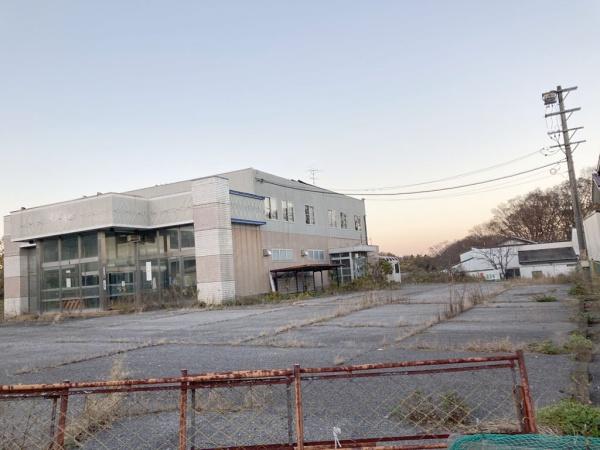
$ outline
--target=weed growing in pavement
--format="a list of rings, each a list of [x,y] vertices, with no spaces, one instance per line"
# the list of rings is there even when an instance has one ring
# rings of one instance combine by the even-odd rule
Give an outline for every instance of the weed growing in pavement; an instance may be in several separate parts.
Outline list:
[[[579,282],[575,282],[575,283],[568,291],[569,295],[576,296],[584,295],[588,293],[587,290],[583,285],[583,284]]]
[[[109,428],[123,413],[125,398],[127,394],[121,393],[111,393],[107,394],[90,394],[85,397],[82,413],[76,415],[68,423],[65,432],[65,444],[66,448],[79,447],[93,434],[101,430]],[[113,362],[109,376],[111,380],[125,379],[128,375],[123,365],[123,358],[116,358]]]
[[[527,345],[528,350],[533,352],[551,355],[555,355],[565,353],[565,349],[557,344],[550,340],[545,340],[540,342],[531,343]]]
[[[565,343],[564,347],[567,351],[575,353],[591,351],[593,346],[593,344],[591,340],[584,336],[579,333],[574,333],[570,335],[569,340]]]
[[[542,294],[544,295],[537,295],[533,297],[533,300],[537,302],[543,303],[548,302],[556,302],[557,300],[558,299],[554,296],[546,294]]]
[[[447,392],[438,396],[428,395],[419,390],[415,390],[410,393],[407,398],[394,408],[388,416],[400,421],[408,421],[418,425],[428,424],[445,425],[466,425],[471,422],[470,408],[465,400],[460,395],[453,391]]]

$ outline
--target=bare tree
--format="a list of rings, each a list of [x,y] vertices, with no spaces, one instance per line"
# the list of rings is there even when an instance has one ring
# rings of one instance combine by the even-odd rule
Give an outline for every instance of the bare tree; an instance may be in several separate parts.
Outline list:
[[[504,246],[500,247],[475,249],[473,249],[478,259],[484,260],[491,265],[493,269],[498,270],[502,279],[505,279],[508,267],[514,255],[512,247],[508,246]]]
[[[574,225],[570,189],[567,181],[545,190],[537,189],[522,196],[515,197],[493,209],[493,217],[487,227],[492,233],[507,236],[515,236],[539,242],[565,241],[571,239],[571,231]],[[590,178],[578,178],[578,184],[583,214],[585,215],[592,210],[591,193],[591,183]]]

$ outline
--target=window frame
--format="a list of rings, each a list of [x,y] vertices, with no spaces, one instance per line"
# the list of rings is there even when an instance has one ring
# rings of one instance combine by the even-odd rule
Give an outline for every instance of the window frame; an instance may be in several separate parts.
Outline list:
[[[348,228],[347,223],[347,217],[346,213],[340,211],[340,228],[342,229],[346,229]]]
[[[338,228],[337,217],[337,211],[334,209],[328,209],[328,226],[331,228]]]
[[[268,196],[265,196],[263,201],[264,205],[264,209],[265,217],[269,220],[278,220],[278,206],[277,202],[278,202],[277,198],[272,197]]]
[[[316,223],[315,217],[314,206],[312,205],[305,204],[305,224],[308,225],[315,225]]]

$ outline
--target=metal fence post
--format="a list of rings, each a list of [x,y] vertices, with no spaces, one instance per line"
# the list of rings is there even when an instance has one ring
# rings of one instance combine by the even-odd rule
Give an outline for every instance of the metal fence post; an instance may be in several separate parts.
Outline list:
[[[58,431],[55,438],[55,449],[64,449],[65,435],[68,407],[69,389],[68,386],[60,396],[60,407],[58,427]],[[63,382],[68,385],[70,382],[68,379]]]
[[[191,392],[191,415],[192,413],[191,420],[191,450],[195,450],[196,448],[195,444],[196,440],[196,389],[192,387]]]
[[[56,396],[52,396],[54,397],[51,397],[52,402],[51,415],[50,426],[49,437],[53,442],[54,440],[56,428],[56,417],[57,407],[58,397]],[[53,445],[51,443],[50,448],[52,450]]]
[[[294,364],[294,376],[295,398],[295,410],[296,428],[297,450],[304,450],[304,436],[303,413],[302,397],[301,382],[301,372],[299,364]]]
[[[179,450],[185,450],[187,445],[187,384],[188,384],[186,380],[188,373],[187,369],[182,369],[181,374],[182,380],[181,380],[180,403],[179,439]]]
[[[287,379],[286,388],[287,410],[287,415],[288,437],[288,444],[293,445],[293,418],[292,397],[291,386],[292,380],[289,376]]]
[[[523,350],[518,350],[517,353],[518,363],[522,389],[522,395],[524,407],[526,430],[529,433],[537,433],[537,428],[535,416],[535,413],[530,391],[527,371],[525,365]]]

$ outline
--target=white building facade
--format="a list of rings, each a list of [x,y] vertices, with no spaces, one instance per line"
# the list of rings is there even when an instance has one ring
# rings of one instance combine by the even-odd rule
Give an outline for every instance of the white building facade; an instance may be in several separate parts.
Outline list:
[[[567,275],[576,269],[578,258],[578,247],[576,233],[572,232],[572,241],[545,243],[535,243],[531,241],[516,238],[507,240],[496,247],[488,248],[474,248],[460,255],[461,262],[453,267],[454,271],[464,273],[468,275],[487,280],[496,281],[505,278],[527,278],[554,277],[560,275]]]
[[[368,245],[364,202],[350,197],[295,180],[286,179],[250,168],[213,176],[156,186],[120,193],[104,193],[49,205],[18,210],[4,217],[5,277],[5,315],[78,310],[110,309],[121,303],[161,304],[184,298],[217,304],[241,297],[275,291],[320,289],[331,282],[343,281],[344,272],[331,262],[350,256],[350,279],[363,273],[361,267],[378,253],[377,246]]]

